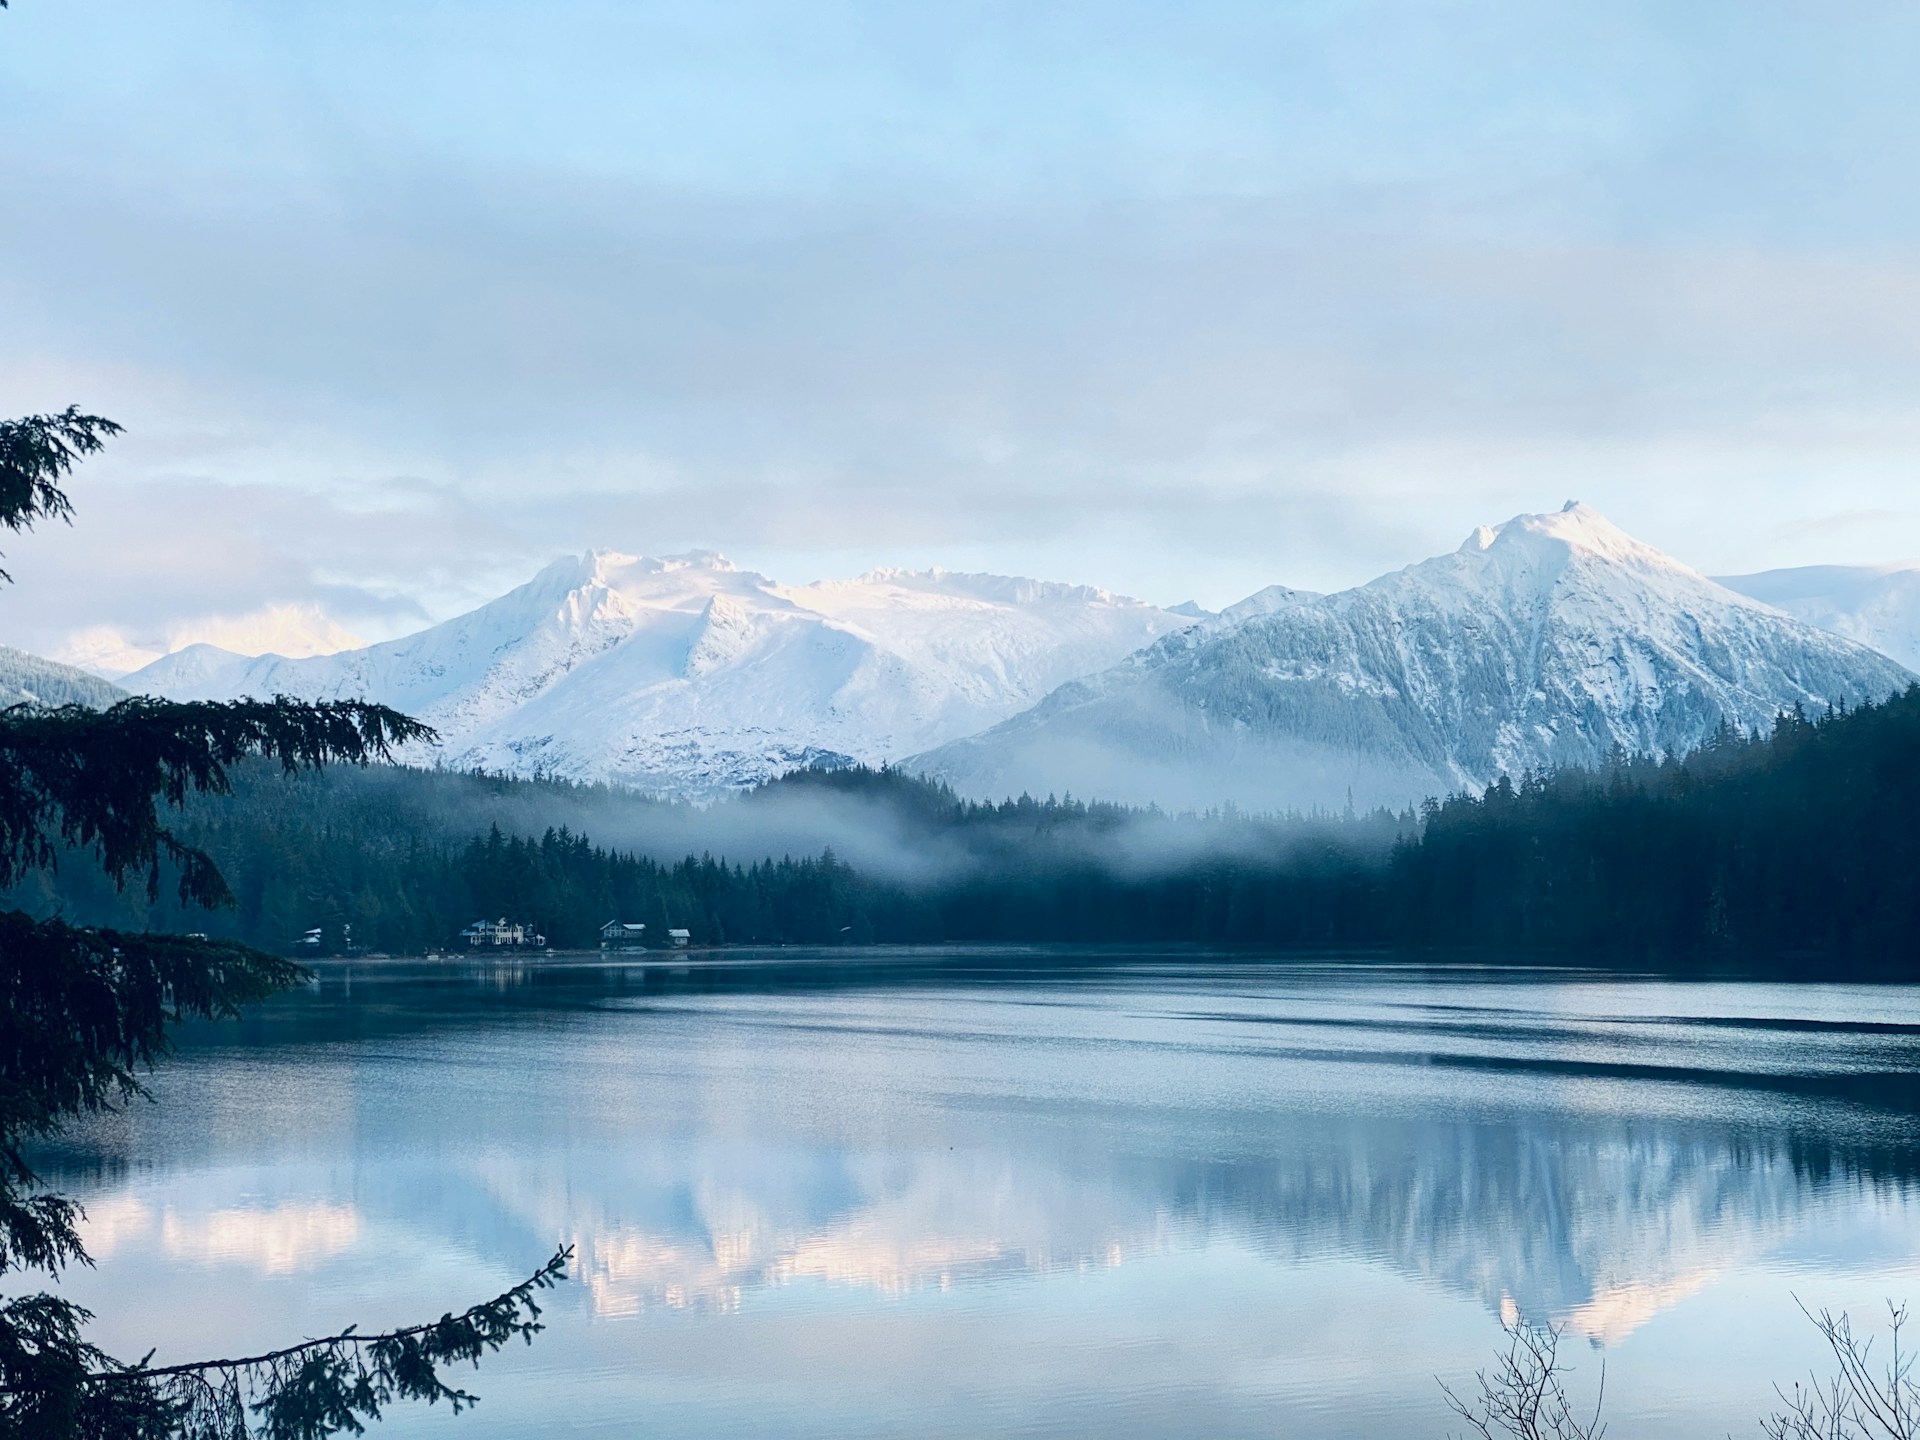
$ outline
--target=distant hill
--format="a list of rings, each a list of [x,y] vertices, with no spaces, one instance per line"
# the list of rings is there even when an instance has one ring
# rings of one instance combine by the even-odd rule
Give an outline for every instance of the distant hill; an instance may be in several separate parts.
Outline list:
[[[0,646],[0,706],[27,703],[51,706],[79,704],[95,708],[104,708],[127,696],[128,692],[109,682],[82,670],[38,657],[16,649]]]

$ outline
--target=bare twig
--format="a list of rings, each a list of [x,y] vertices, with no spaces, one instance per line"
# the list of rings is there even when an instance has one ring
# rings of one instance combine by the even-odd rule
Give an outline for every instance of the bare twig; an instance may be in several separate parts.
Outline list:
[[[1442,1380],[1441,1389],[1453,1413],[1483,1440],[1601,1440],[1607,1430],[1602,1417],[1605,1388],[1604,1360],[1591,1418],[1583,1422],[1576,1415],[1564,1381],[1573,1369],[1559,1357],[1560,1328],[1516,1320],[1502,1323],[1508,1343],[1492,1371],[1475,1372],[1480,1394],[1474,1402],[1464,1400]]]
[[[1839,1370],[1824,1386],[1815,1378],[1777,1393],[1783,1408],[1761,1422],[1767,1440],[1920,1440],[1920,1388],[1913,1375],[1915,1358],[1905,1344],[1903,1332],[1909,1316],[1906,1306],[1889,1303],[1888,1359],[1879,1367],[1873,1359],[1874,1336],[1857,1336],[1846,1313],[1812,1312],[1796,1298],[1796,1302],[1825,1339]]]

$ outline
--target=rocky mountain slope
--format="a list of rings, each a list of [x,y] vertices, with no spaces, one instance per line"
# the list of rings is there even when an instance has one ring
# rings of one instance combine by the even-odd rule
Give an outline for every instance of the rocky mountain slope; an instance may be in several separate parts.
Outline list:
[[[1653,753],[1691,749],[1722,722],[1764,726],[1783,707],[1884,697],[1913,678],[1889,658],[1727,589],[1622,532],[1587,506],[1480,528],[1457,550],[1332,596],[1276,591],[1160,641],[1102,673],[1067,685],[1015,718],[908,763],[971,794],[1065,792],[1172,806],[1315,807],[1405,803],[1534,768],[1599,761],[1613,745]]]

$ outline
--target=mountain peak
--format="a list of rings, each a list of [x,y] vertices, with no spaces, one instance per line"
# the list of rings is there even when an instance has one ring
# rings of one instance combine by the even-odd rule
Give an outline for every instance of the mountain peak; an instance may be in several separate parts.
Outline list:
[[[587,550],[577,561],[580,572],[588,579],[611,583],[617,578],[632,575],[659,575],[690,571],[730,574],[737,573],[737,567],[720,552],[699,549],[656,557],[595,548]]]
[[[663,571],[699,569],[722,573],[737,573],[737,567],[719,551],[696,549],[660,558],[658,563]]]
[[[1519,524],[1583,549],[1616,550],[1625,547],[1643,550],[1651,549],[1629,535],[1593,507],[1576,500],[1569,500],[1557,511],[1542,515],[1518,517],[1508,525]]]
[[[575,555],[560,556],[540,570],[530,582],[511,593],[541,606],[562,601],[597,605],[606,601],[656,603],[665,596],[698,600],[715,588],[763,583],[760,577],[739,570],[718,552],[698,550],[657,557],[597,548]],[[594,600],[582,592],[596,593],[603,598]]]
[[[1599,763],[1616,744],[1631,753],[1687,753],[1724,723],[1764,728],[1782,708],[1880,697],[1908,682],[1894,661],[1734,594],[1623,532],[1591,507],[1577,504],[1477,529],[1461,549],[1394,572],[1318,601],[1276,588],[1228,609],[1219,625],[1196,627],[1051,695],[1031,711],[909,762],[974,797],[1058,790],[1180,809],[1233,803],[1248,808],[1391,804],[1490,784],[1497,776]]]
[[[731,573],[737,568],[727,557],[717,551],[697,549],[660,556],[651,556],[622,550],[594,547],[576,555],[561,555],[540,570],[539,575],[568,575],[591,578],[638,570],[643,573],[665,573],[680,570],[697,569]]]
[[[1518,515],[1497,526],[1478,526],[1459,549],[1459,554],[1469,556],[1497,551],[1551,549],[1590,556],[1609,562],[1662,571],[1676,571],[1692,574],[1691,569],[1660,550],[1634,538],[1590,505],[1571,499],[1557,511]]]

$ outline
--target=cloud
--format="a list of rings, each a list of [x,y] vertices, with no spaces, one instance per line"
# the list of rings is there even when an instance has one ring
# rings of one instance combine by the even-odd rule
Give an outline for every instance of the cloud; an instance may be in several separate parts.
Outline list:
[[[72,527],[55,526],[16,540],[10,551],[17,586],[0,594],[0,615],[13,642],[51,653],[85,633],[111,629],[137,645],[191,638],[246,640],[234,617],[304,614],[317,629],[338,625],[379,633],[414,629],[428,618],[418,595],[400,587],[409,579],[425,586],[451,574],[459,535],[474,530],[453,507],[421,505],[406,517],[379,514],[292,486],[226,484],[206,479],[143,479],[103,467],[78,474],[69,488],[77,510]]]
[[[242,616],[212,616],[170,623],[158,630],[138,630],[107,625],[91,626],[72,634],[51,658],[90,669],[115,680],[181,648],[203,643],[243,655],[273,654],[290,658],[303,658],[357,648],[365,642],[313,604],[291,605],[273,605]]]
[[[8,640],[45,647],[93,624],[158,633],[267,607],[309,605],[376,637],[499,592],[562,550],[715,548],[792,582],[888,562],[1016,570],[1219,605],[1274,581],[1333,589],[1454,544],[1473,526],[1579,496],[1705,569],[1920,551],[1920,519],[1898,503],[1919,458],[1920,218],[1867,139],[1915,118],[1885,65],[1905,22],[1877,12],[1844,37],[1773,20],[1729,27],[1647,6],[1581,19],[1387,5],[1270,16],[1205,5],[1176,25],[1152,7],[971,23],[849,6],[714,11],[564,7],[534,36],[492,14],[265,20],[243,33],[219,9],[187,6],[168,31],[139,20],[63,89],[25,75],[27,143],[11,194],[31,223],[0,232],[0,376],[16,409],[82,402],[124,420],[130,435],[82,473],[77,529],[13,543],[20,586],[0,600]],[[1839,508],[1900,510],[1895,533],[1802,530],[1799,519]],[[55,61],[76,36],[44,19],[18,32]],[[204,79],[190,93],[167,56]]]

